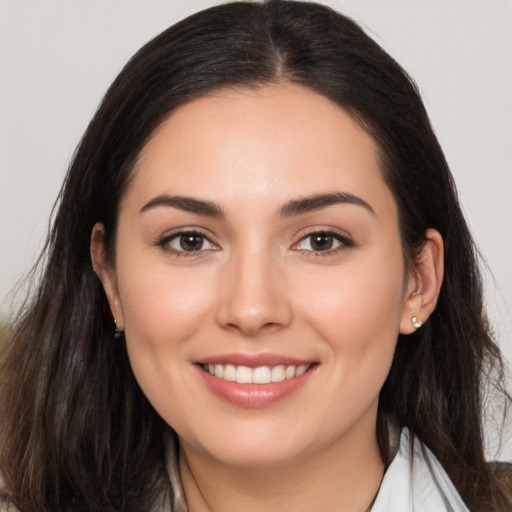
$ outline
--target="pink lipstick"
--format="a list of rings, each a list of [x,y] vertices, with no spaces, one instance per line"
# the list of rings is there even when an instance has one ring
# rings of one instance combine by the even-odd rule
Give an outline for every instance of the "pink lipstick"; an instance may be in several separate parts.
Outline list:
[[[245,354],[227,354],[206,358],[196,365],[201,376],[208,387],[220,397],[235,405],[253,408],[264,407],[280,400],[300,389],[312,375],[318,366],[317,362],[270,354],[249,355]]]

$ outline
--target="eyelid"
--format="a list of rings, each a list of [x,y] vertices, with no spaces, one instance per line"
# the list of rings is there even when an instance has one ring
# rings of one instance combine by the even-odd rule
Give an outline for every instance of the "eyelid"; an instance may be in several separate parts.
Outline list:
[[[159,237],[154,244],[155,245],[163,249],[163,250],[176,256],[193,257],[198,257],[205,256],[205,253],[218,250],[220,249],[219,245],[213,240],[211,235],[205,233],[204,229],[192,226],[178,228]],[[184,235],[197,235],[202,237],[212,245],[212,248],[202,249],[195,251],[187,251],[174,248],[169,244],[172,240]]]
[[[206,233],[204,229],[194,226],[184,226],[175,229],[159,237],[153,244],[176,256],[195,257],[203,256],[212,251],[216,251],[221,249],[220,245],[216,243],[211,235]],[[293,243],[290,249],[315,256],[328,256],[347,249],[356,245],[351,235],[345,231],[337,228],[320,226],[314,227],[306,228],[300,236],[297,241]],[[174,248],[169,245],[170,241],[180,236],[189,235],[187,234],[198,235],[204,238],[213,247],[194,251],[187,251]],[[323,234],[335,238],[340,244],[338,247],[321,251],[302,249],[297,247],[301,242],[316,234]]]
[[[319,257],[333,255],[356,245],[351,235],[344,231],[331,227],[313,227],[311,228],[307,228],[297,241],[292,244],[291,249]],[[309,237],[313,236],[316,234],[323,234],[334,238],[341,244],[337,247],[332,249],[328,249],[324,251],[318,251],[305,249],[301,249],[297,247],[300,243]]]

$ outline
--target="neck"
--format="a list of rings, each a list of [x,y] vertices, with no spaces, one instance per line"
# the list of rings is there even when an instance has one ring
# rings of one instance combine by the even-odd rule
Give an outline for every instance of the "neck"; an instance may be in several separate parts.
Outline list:
[[[181,440],[180,470],[190,512],[240,512],[293,510],[297,512],[309,512],[313,510],[343,510],[349,512],[363,512],[368,509],[378,490],[384,471],[384,466],[380,454],[373,422],[373,428],[362,429],[360,425],[328,445],[281,465],[260,467],[234,467],[212,458]]]

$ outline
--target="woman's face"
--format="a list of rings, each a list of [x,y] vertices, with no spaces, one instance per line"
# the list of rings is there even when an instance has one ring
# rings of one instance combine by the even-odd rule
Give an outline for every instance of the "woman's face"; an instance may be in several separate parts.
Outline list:
[[[142,152],[131,183],[121,203],[115,268],[108,270],[104,283],[117,322],[124,328],[130,360],[139,385],[160,415],[176,430],[184,447],[231,464],[252,465],[280,464],[347,441],[364,442],[375,433],[378,396],[390,367],[400,326],[407,314],[406,298],[415,285],[405,271],[395,201],[382,178],[375,143],[346,112],[322,96],[294,85],[276,85],[256,90],[222,91],[183,105],[158,128]]]

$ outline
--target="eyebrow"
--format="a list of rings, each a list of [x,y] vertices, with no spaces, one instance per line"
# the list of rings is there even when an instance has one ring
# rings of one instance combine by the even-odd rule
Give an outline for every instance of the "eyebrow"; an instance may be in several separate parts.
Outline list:
[[[292,217],[338,204],[350,204],[360,206],[364,208],[374,215],[376,215],[372,207],[365,201],[361,198],[350,193],[338,192],[333,193],[319,194],[297,199],[290,201],[280,208],[279,213],[280,217]],[[221,219],[225,218],[225,213],[221,206],[214,202],[202,200],[187,196],[171,196],[163,194],[152,199],[141,208],[140,213],[143,213],[151,209],[162,206],[175,208],[203,216]]]
[[[364,208],[375,216],[375,212],[368,202],[359,197],[349,193],[341,192],[332,192],[334,193],[319,194],[289,201],[280,210],[280,215],[283,217],[289,217],[306,213],[328,207],[329,206],[339,204],[348,204],[360,206]]]
[[[152,199],[141,208],[140,213],[143,213],[151,209],[162,206],[175,208],[203,216],[215,218],[224,218],[225,216],[223,209],[217,203],[201,200],[186,196],[178,196],[160,195]]]

